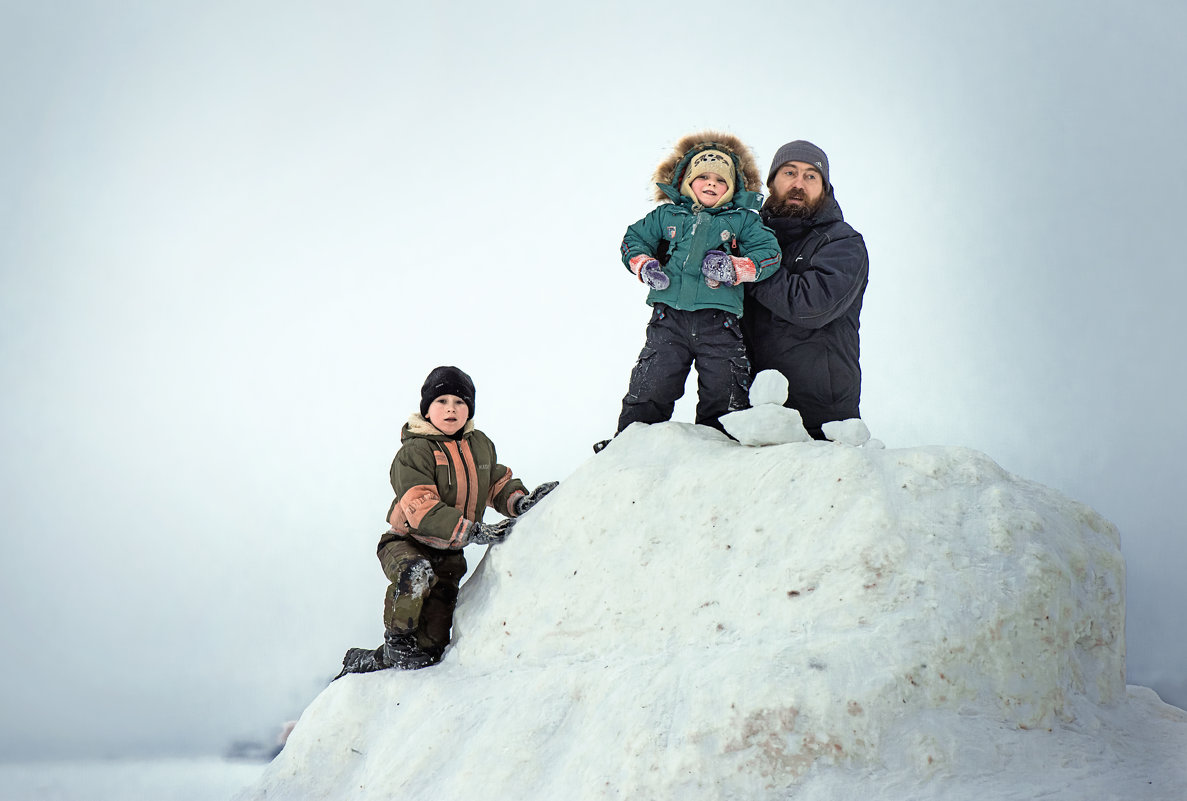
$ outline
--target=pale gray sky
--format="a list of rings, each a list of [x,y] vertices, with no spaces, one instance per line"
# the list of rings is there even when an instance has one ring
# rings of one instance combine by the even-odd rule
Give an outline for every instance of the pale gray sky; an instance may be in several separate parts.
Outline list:
[[[1183,492],[1185,370],[1178,321],[1187,280],[1179,233],[1187,200],[1182,3],[1062,2],[851,2],[812,8],[772,2],[657,4],[446,6],[394,3],[5,3],[0,6],[0,494],[4,510],[0,638],[10,648],[0,669],[0,756],[215,750],[297,714],[333,672],[345,647],[379,643],[383,580],[372,552],[391,496],[386,471],[425,374],[434,364],[457,363],[478,383],[477,422],[499,445],[500,457],[530,483],[566,476],[613,427],[648,312],[617,259],[622,230],[650,208],[649,175],[682,133],[717,126],[744,138],[765,167],[782,142],[807,137],[828,151],[840,204],[870,245],[871,281],[863,317],[864,419],[889,446],[960,445],[983,450],[1008,469],[1091,505],[1119,526],[1128,565],[1129,679],[1187,704]]]

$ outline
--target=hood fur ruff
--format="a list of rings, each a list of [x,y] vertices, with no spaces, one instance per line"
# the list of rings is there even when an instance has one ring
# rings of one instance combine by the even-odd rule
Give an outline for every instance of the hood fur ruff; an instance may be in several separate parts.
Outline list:
[[[408,429],[411,434],[426,436],[437,435],[443,435],[443,433],[417,411],[411,415],[408,421]],[[474,422],[472,418],[466,421],[460,433],[468,433],[474,429]]]
[[[759,191],[761,187],[760,174],[751,151],[737,136],[719,131],[708,130],[702,132],[686,135],[679,140],[670,154],[657,167],[653,176],[653,182],[657,184],[666,184],[679,188],[683,177],[674,174],[677,167],[685,156],[698,145],[711,146],[734,157],[738,182],[735,192],[743,189],[753,192]],[[654,197],[658,202],[671,202],[670,198],[656,186]]]

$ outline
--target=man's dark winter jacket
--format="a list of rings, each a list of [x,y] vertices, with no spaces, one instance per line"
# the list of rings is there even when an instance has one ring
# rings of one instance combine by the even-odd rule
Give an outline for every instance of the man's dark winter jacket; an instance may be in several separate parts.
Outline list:
[[[781,269],[762,283],[746,285],[743,326],[754,374],[765,369],[777,369],[787,377],[790,387],[786,406],[799,410],[810,433],[819,438],[823,422],[860,417],[859,317],[868,276],[868,256],[863,237],[846,222],[834,197],[829,196],[811,219],[772,217],[764,210],[763,221],[775,233],[782,251]]]

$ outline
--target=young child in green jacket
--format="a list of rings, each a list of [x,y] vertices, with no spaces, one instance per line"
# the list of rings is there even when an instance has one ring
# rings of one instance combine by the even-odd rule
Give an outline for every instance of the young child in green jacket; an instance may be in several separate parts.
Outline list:
[[[721,429],[720,416],[747,406],[750,367],[738,322],[743,310],[743,283],[765,280],[781,266],[779,243],[757,214],[763,198],[749,187],[761,187],[758,170],[750,150],[733,135],[710,131],[684,137],[656,171],[656,197],[662,204],[627,229],[621,248],[622,262],[650,290],[646,302],[653,307],[644,345],[633,370],[617,426],[616,434],[634,422],[652,423],[670,420],[676,400],[682,396],[690,367],[695,363],[698,376],[697,423]]]
[[[467,569],[463,549],[466,544],[489,544],[504,541],[516,520],[558,485],[555,481],[542,484],[529,494],[508,468],[498,463],[493,442],[473,425],[475,390],[471,377],[456,367],[444,366],[433,369],[422,387],[419,413],[413,414],[401,432],[401,446],[391,466],[390,478],[396,496],[388,511],[389,530],[382,535],[377,550],[382,569],[391,583],[386,593],[384,615],[385,643],[377,649],[351,648],[344,657],[342,674],[390,668],[415,669],[438,663],[448,642],[460,583]],[[481,522],[487,505],[508,518],[492,525]]]

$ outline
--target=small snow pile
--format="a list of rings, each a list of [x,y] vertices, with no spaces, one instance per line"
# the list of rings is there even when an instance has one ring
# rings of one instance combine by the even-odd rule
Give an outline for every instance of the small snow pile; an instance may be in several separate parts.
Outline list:
[[[849,420],[828,422],[822,425],[822,431],[829,440],[857,447],[885,447],[879,440],[872,440],[868,428],[862,420],[854,418]]]
[[[809,441],[811,437],[804,427],[799,411],[782,406],[788,396],[789,386],[787,378],[775,370],[763,370],[755,376],[749,394],[751,408],[729,413],[723,416],[720,421],[727,432],[741,444],[756,447]]]
[[[789,386],[787,378],[777,370],[763,370],[755,377],[749,393],[751,408],[726,414],[721,419],[721,423],[730,436],[742,444],[757,447],[808,441],[812,438],[805,429],[799,411],[782,406],[788,398]],[[880,448],[884,446],[879,440],[871,440],[869,430],[861,419],[827,422],[821,429],[829,440],[857,447],[863,446]]]
[[[462,592],[452,645],[441,665],[421,671],[350,675],[334,683],[307,708],[285,749],[245,799],[602,799],[824,799],[868,797],[874,787],[880,799],[969,798],[1165,799],[1182,790],[1187,714],[1124,682],[1124,571],[1115,528],[1087,507],[1004,471],[983,454],[961,448],[884,449],[849,445],[862,433],[849,424],[839,442],[799,441],[765,447],[747,447],[705,427],[666,423],[632,426],[586,463],[520,522],[509,541],[492,548]]]

